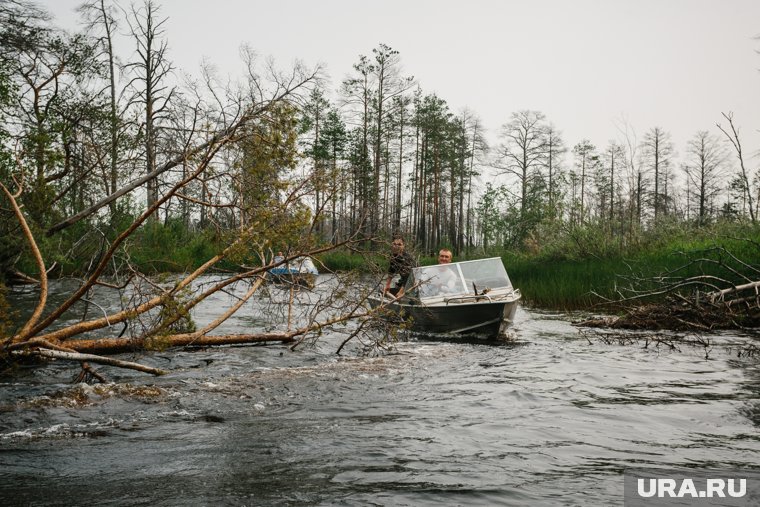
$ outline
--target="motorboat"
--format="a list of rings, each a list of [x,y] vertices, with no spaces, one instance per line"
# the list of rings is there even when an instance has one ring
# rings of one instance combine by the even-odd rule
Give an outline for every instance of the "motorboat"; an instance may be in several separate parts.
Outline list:
[[[293,259],[268,270],[268,278],[272,283],[306,287],[313,288],[316,282],[318,271],[314,264],[313,260],[309,257],[304,256]]]
[[[501,258],[492,258],[413,268],[412,273],[407,282],[403,296],[396,299],[387,294],[372,295],[369,299],[371,307],[385,311],[384,315],[388,318],[400,319],[405,327],[413,332],[432,335],[471,336],[483,339],[494,340],[505,336],[507,328],[513,321],[521,293],[512,285]]]

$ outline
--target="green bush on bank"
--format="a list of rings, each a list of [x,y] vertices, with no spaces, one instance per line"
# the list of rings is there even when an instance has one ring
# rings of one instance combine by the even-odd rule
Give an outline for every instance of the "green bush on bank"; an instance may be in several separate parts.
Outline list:
[[[371,271],[371,264],[380,264],[384,261],[380,254],[375,254],[369,259],[365,256],[342,250],[335,250],[318,255],[318,259],[325,269],[335,272],[357,271],[362,272],[367,272]]]
[[[147,223],[133,234],[116,253],[106,272],[114,265],[119,265],[125,260],[145,273],[174,272],[183,272],[197,268],[225,247],[223,240],[213,231],[198,231],[189,229],[180,221],[170,221],[166,224],[159,222]],[[113,228],[80,222],[51,238],[46,236],[43,231],[33,230],[37,243],[48,269],[54,267],[49,276],[85,276],[100,260],[117,236]],[[27,245],[23,244],[23,248],[15,267],[20,271],[34,277],[38,276],[37,265]]]
[[[129,250],[132,262],[146,272],[150,273],[163,272],[184,272],[193,270],[201,265],[218,252],[221,246],[219,239],[211,230],[194,231],[189,229],[180,221],[171,221],[167,224],[157,223],[149,223],[136,232]]]
[[[612,297],[617,276],[623,264],[619,259],[592,259],[549,261],[506,253],[502,258],[513,284],[521,290],[524,304],[541,307],[557,309],[575,309],[586,308],[598,302],[598,298],[592,292],[597,292],[607,297]]]

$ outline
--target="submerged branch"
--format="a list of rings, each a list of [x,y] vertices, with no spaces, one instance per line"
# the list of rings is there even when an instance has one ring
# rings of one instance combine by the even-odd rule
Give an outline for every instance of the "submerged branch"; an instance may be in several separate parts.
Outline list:
[[[194,333],[179,334],[150,338],[108,338],[85,340],[78,340],[68,343],[69,347],[80,352],[85,352],[95,354],[113,354],[153,348],[164,348],[194,346],[199,347],[246,344],[272,342],[281,342],[286,343],[294,340],[293,333],[281,333],[241,334],[199,336]]]
[[[91,354],[87,354],[76,352],[68,352],[64,351],[39,348],[39,349],[15,351],[11,355],[22,356],[28,356],[67,360],[81,362],[89,362],[114,366],[122,368],[131,369],[152,374],[158,376],[167,374],[167,371],[147,366],[132,362]]]

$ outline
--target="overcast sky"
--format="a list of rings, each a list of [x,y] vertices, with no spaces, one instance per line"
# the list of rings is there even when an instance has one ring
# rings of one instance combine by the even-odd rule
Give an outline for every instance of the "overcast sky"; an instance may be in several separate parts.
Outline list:
[[[335,90],[361,54],[368,55],[382,42],[400,52],[404,73],[415,77],[425,93],[437,93],[456,113],[467,107],[481,118],[493,137],[514,111],[529,109],[540,111],[561,131],[569,147],[586,138],[601,149],[620,135],[616,126],[624,118],[641,138],[648,129],[658,126],[671,133],[677,152],[683,156],[687,140],[699,130],[713,131],[723,112],[733,111],[747,151],[760,149],[760,38],[760,0],[456,0],[386,0],[372,3],[355,0],[159,0],[166,22],[170,54],[177,67],[194,74],[204,57],[222,72],[237,76],[240,71],[239,47],[246,42],[262,56],[271,56],[284,68],[297,59],[307,64],[325,64]],[[77,25],[74,10],[81,0],[48,0],[41,2],[64,28]]]

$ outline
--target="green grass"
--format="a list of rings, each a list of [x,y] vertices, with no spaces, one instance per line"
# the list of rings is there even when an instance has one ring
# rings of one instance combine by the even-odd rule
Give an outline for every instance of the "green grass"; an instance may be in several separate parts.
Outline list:
[[[638,247],[627,255],[623,254],[604,257],[553,259],[504,252],[502,256],[513,284],[521,289],[526,303],[532,306],[559,309],[584,309],[601,302],[602,298],[617,299],[619,295],[616,290],[633,286],[640,290],[655,288],[652,278],[668,276],[674,279],[682,279],[695,276],[710,275],[735,283],[760,279],[760,238],[757,231],[744,231],[745,240],[698,233],[673,237],[671,241],[659,241],[644,248]]]
[[[589,307],[600,300],[591,294],[593,290],[601,292],[606,296],[610,296],[617,274],[624,265],[616,259],[595,260],[569,260],[548,262],[537,259],[516,259],[506,254],[503,259],[513,285],[521,290],[524,303],[533,306],[558,309],[576,309]]]

